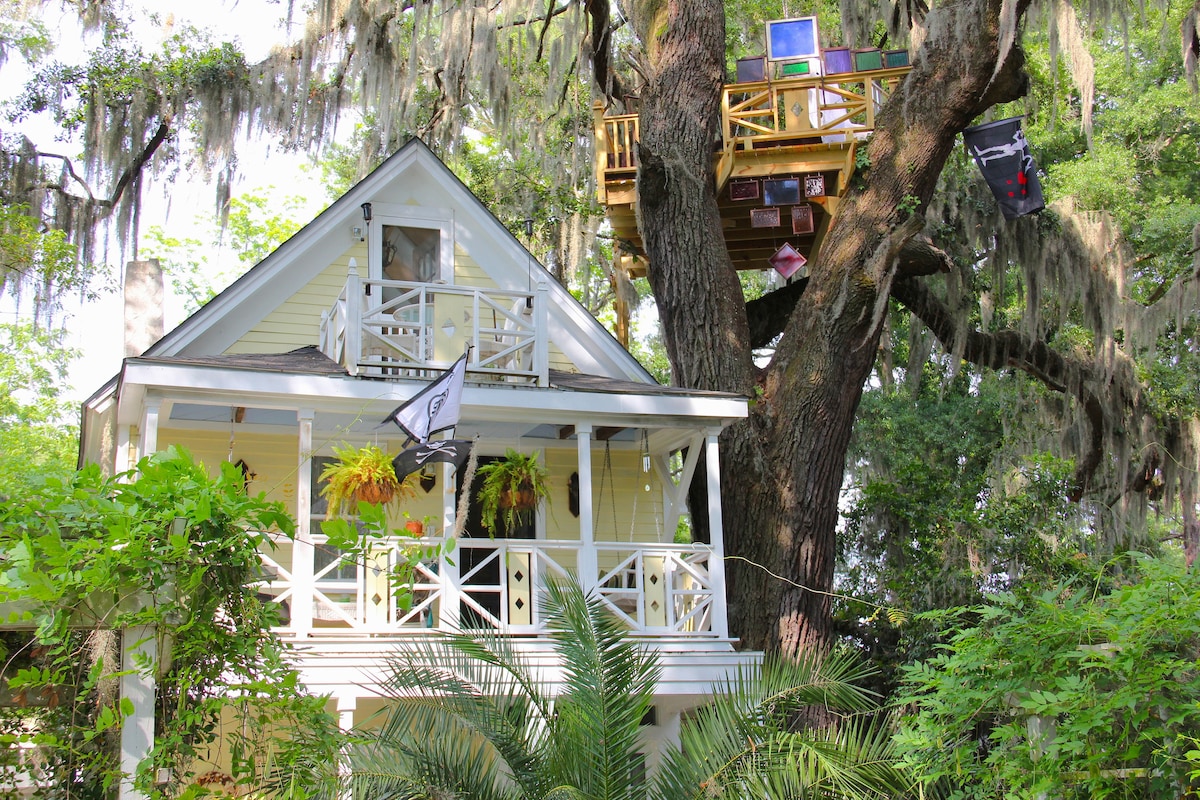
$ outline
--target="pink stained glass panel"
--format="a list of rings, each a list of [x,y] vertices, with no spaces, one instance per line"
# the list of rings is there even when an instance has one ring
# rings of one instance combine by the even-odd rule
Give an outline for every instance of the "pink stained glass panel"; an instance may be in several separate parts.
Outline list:
[[[807,263],[807,259],[789,243],[785,243],[775,254],[768,259],[773,268],[786,279],[790,278]]]

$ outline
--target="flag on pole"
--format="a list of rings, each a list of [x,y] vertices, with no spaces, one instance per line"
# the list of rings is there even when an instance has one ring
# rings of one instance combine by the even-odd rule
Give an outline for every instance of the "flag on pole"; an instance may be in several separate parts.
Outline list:
[[[458,423],[461,407],[461,399],[468,354],[464,354],[444,373],[412,398],[395,409],[380,423],[394,422],[411,438],[422,443],[427,442],[432,434],[454,427]]]
[[[470,455],[472,444],[470,440],[456,440],[452,439],[422,443],[404,450],[393,459],[393,466],[398,480],[403,481],[406,476],[423,468],[426,464],[439,462],[452,464],[460,474]]]

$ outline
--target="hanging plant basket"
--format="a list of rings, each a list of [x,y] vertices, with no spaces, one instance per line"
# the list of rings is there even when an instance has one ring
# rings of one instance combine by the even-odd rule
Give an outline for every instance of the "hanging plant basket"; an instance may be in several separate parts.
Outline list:
[[[385,483],[376,482],[372,483],[365,483],[357,487],[355,491],[355,499],[359,502],[381,504],[386,504],[392,501],[396,493],[396,485]]]
[[[504,457],[480,467],[478,473],[482,480],[478,493],[481,509],[481,522],[490,535],[496,535],[502,525],[505,530],[511,530],[531,521],[533,511],[541,500],[548,497],[547,474],[545,467],[538,462],[536,453],[528,456],[508,448]]]
[[[501,511],[513,510],[517,512],[528,511],[536,507],[539,498],[532,486],[523,486],[516,489],[507,491],[500,497],[499,506]]]
[[[327,466],[319,478],[324,484],[320,494],[328,501],[329,515],[334,518],[344,511],[355,513],[358,503],[365,503],[385,505],[414,494],[415,478],[411,475],[402,482],[397,479],[390,456],[377,447],[371,445],[357,449],[350,447],[334,449],[336,460]]]

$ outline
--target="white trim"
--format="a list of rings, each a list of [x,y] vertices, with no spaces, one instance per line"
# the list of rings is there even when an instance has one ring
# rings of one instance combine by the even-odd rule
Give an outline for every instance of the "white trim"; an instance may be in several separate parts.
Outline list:
[[[410,206],[386,203],[372,203],[372,218],[368,232],[368,257],[367,276],[371,279],[382,280],[382,253],[383,227],[388,226],[439,231],[439,249],[438,282],[454,283],[454,215],[451,209]]]
[[[140,414],[141,396],[136,387],[154,387],[156,395],[177,400],[213,401],[228,402],[231,397],[239,397],[239,404],[291,409],[305,403],[327,411],[363,412],[376,406],[386,413],[427,386],[424,381],[363,381],[340,376],[304,375],[224,369],[213,367],[152,363],[130,359],[126,364],[118,421],[137,422],[125,417]],[[633,427],[669,427],[688,424],[679,418],[691,421],[707,420],[719,424],[747,417],[747,400],[736,396],[635,394],[600,393],[505,386],[468,385],[463,394],[463,418],[502,422],[535,420],[550,423],[574,424],[582,417],[595,416],[597,425],[624,420]]]
[[[547,332],[556,346],[582,370],[652,384],[654,379],[565,288],[561,286],[513,236],[421,141],[412,140],[271,254],[144,353],[149,357],[223,353],[246,334],[299,286],[309,282],[347,252],[347,227],[363,224],[361,204],[370,201],[377,220],[403,207],[403,218],[437,220],[448,209],[454,224],[451,237],[501,289],[524,291],[543,280],[548,282],[550,305]],[[375,200],[423,177],[429,179],[428,199],[435,207],[406,207]],[[453,259],[453,246],[441,257]],[[320,332],[313,330],[314,345]]]

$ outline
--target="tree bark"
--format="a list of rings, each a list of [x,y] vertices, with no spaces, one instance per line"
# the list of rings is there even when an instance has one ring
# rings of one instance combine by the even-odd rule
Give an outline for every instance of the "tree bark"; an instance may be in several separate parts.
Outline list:
[[[712,171],[723,70],[723,6],[715,0],[642,0],[633,18],[653,67],[642,99],[638,221],[650,264],[649,275],[677,385],[742,393],[752,397],[750,417],[723,434],[721,466],[731,622],[743,646],[791,655],[829,644],[838,505],[847,447],[862,388],[874,364],[890,287],[905,247],[922,225],[910,208],[927,203],[958,132],[993,103],[1017,97],[1024,89],[1020,48],[1002,48],[1001,0],[964,0],[939,6],[927,20],[930,34],[902,88],[881,113],[868,151],[872,168],[866,186],[845,196],[820,254],[811,261],[809,282],[787,321],[771,362],[759,371],[752,362],[746,307],[721,235]],[[1011,9],[1019,21],[1024,2]]]

